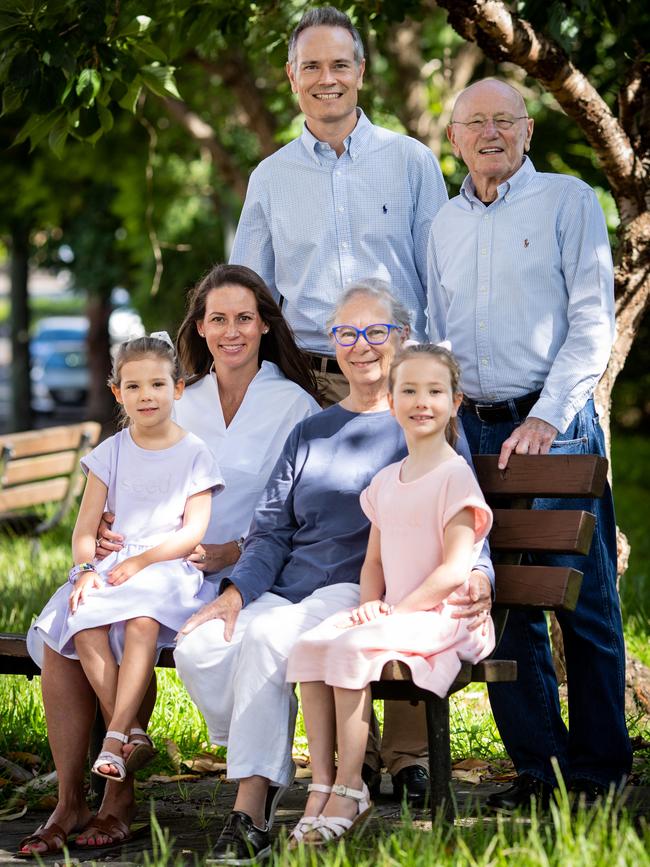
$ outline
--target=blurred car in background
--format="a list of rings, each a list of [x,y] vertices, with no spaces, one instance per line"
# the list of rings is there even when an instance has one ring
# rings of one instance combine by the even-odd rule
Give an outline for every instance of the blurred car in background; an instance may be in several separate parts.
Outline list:
[[[54,316],[41,319],[36,326],[30,342],[32,400],[32,407],[35,412],[50,413],[58,407],[83,405],[87,398],[90,382],[87,353],[88,319],[84,316]],[[138,313],[130,308],[117,308],[111,314],[109,320],[109,333],[112,346],[130,338],[144,334],[144,326]]]

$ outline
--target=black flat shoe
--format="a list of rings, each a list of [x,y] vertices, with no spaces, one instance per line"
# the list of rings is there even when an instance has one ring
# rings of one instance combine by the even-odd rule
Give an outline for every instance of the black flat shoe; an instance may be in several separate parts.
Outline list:
[[[271,851],[269,834],[267,830],[256,827],[249,816],[245,813],[240,811],[232,811],[227,818],[225,825],[212,851],[205,859],[205,864],[244,865],[253,864],[268,857]]]
[[[396,775],[392,776],[393,792],[394,798],[401,803],[405,797],[409,806],[419,807],[424,804],[425,799],[430,789],[429,775],[426,769],[417,765],[402,768]]]
[[[598,803],[604,803],[607,798],[609,791],[609,787],[590,780],[575,778],[569,783],[569,791],[574,797],[574,807],[582,805],[590,807]]]
[[[554,787],[527,774],[523,774],[516,779],[513,785],[503,791],[493,793],[487,798],[486,803],[489,808],[503,812],[513,812],[519,809],[525,810],[530,808],[531,800],[535,799],[539,807],[547,809]]]
[[[381,772],[374,769],[366,763],[363,763],[361,771],[362,780],[368,788],[371,800],[375,801],[379,795],[380,797],[381,776]]]

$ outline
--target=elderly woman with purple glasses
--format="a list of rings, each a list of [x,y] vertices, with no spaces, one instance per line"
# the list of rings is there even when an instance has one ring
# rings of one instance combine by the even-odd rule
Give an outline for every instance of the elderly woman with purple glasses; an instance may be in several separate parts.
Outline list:
[[[408,315],[381,281],[369,280],[351,286],[343,295],[330,324],[337,361],[350,386],[350,394],[339,403],[299,423],[290,434],[260,502],[242,555],[229,578],[222,583],[220,595],[193,616],[181,630],[175,655],[178,672],[207,721],[212,741],[228,746],[228,777],[240,780],[236,801],[211,857],[215,861],[241,863],[269,853],[268,831],[279,796],[293,779],[292,745],[297,703],[292,686],[286,683],[287,657],[299,637],[334,612],[359,603],[359,576],[367,545],[370,524],[360,508],[359,495],[378,470],[406,455],[402,432],[388,409],[387,380],[392,359],[409,334]],[[491,564],[486,553],[472,579],[480,601],[462,600],[458,616],[475,616],[481,623],[480,611],[490,607]],[[466,444],[461,437],[461,449],[468,456]]]

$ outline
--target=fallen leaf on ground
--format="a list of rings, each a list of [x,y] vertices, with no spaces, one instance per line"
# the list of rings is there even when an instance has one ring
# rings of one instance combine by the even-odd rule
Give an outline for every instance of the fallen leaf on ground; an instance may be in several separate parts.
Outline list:
[[[226,763],[209,753],[200,753],[195,758],[187,760],[183,760],[182,764],[191,770],[198,773],[221,773],[226,771]]]
[[[477,769],[481,769],[481,770],[489,768],[489,762],[481,759],[471,758],[466,758],[452,765],[452,770],[463,770],[467,771]]]
[[[172,739],[167,739],[165,742],[166,750],[174,768],[177,772],[180,771],[182,761],[182,757],[179,749],[176,743]]]
[[[14,761],[24,765],[30,766],[41,765],[43,761],[42,757],[31,753],[19,751],[15,751],[13,752],[8,752],[7,757]]]
[[[0,766],[13,782],[24,782],[33,778],[33,774],[20,766],[6,758],[0,756]]]
[[[0,821],[11,821],[16,820],[24,816],[27,811],[27,803],[22,799],[14,802],[5,808],[0,810]]]
[[[58,802],[58,798],[53,795],[46,795],[37,800],[36,807],[42,809],[53,810],[57,806]]]
[[[457,769],[453,769],[451,775],[453,779],[476,785],[482,782],[483,777],[479,768],[469,770]]]

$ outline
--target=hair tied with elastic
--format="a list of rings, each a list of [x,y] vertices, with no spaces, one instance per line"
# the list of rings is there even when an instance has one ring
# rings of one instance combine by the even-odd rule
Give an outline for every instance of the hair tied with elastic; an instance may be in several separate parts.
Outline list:
[[[441,348],[445,349],[451,353],[452,351],[452,345],[451,341],[445,339],[445,340],[437,342],[436,345]]]
[[[170,336],[167,331],[159,331],[153,332],[148,336],[153,339],[157,339],[166,343],[173,349],[175,348]]]

